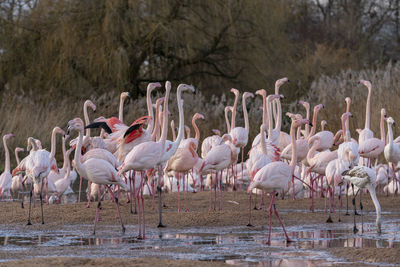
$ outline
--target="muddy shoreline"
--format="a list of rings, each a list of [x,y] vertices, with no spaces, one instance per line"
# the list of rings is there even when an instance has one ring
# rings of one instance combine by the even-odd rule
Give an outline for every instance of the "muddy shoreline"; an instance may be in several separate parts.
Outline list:
[[[248,222],[248,194],[241,192],[223,192],[222,211],[209,211],[209,192],[200,192],[186,194],[188,212],[177,212],[178,195],[174,193],[165,195],[165,202],[166,208],[163,209],[163,223],[170,229],[198,228],[246,226]],[[94,219],[96,204],[92,204],[90,208],[85,208],[86,203],[55,205],[44,205],[45,225],[40,224],[40,208],[38,204],[32,211],[32,226],[26,226],[28,207],[27,202],[25,210],[20,208],[20,203],[14,202],[0,202],[2,213],[0,223],[1,227],[24,231],[33,230],[37,231],[56,230],[65,226],[91,225]],[[325,199],[320,198],[316,200],[314,213],[310,212],[311,199],[292,200],[288,199],[283,200],[278,199],[276,203],[281,216],[286,226],[295,226],[299,227],[316,224],[326,224],[327,214],[323,212]],[[324,250],[337,257],[353,262],[361,266],[365,263],[377,263],[400,264],[400,248],[365,248],[347,247],[345,248],[328,248]],[[112,225],[116,235],[120,235],[119,221],[115,211],[115,204],[108,201],[102,201],[101,220],[98,224],[98,231],[106,230]],[[129,262],[124,259],[110,260],[110,264],[116,264],[124,266],[144,266],[158,264],[165,266],[173,265],[192,266],[198,265],[200,262],[192,261],[185,263],[180,260],[165,260],[142,258],[140,263]],[[379,200],[383,210],[382,219],[400,219],[400,208],[396,204],[400,198],[380,195]],[[122,200],[121,214],[124,224],[130,227],[126,234],[132,236],[136,235],[137,215],[129,213],[129,204]],[[152,209],[152,197],[145,197],[146,227],[154,230],[158,224],[158,216],[157,209]],[[373,204],[369,196],[364,195],[363,199],[364,211],[364,221],[374,227],[375,215]],[[261,226],[268,222],[268,210],[264,214],[264,220],[262,210],[252,210],[252,229],[261,230]],[[99,264],[93,259],[81,259],[76,264],[72,262],[74,258],[53,258],[48,262],[70,265],[81,265],[90,266]],[[353,216],[343,216],[346,211],[342,210],[341,223],[338,223],[338,212],[332,214],[333,224],[344,224],[353,222]],[[27,262],[22,260],[5,262],[16,266],[24,266]],[[7,253],[0,253],[0,259],[8,261]],[[187,210],[181,193],[181,210]],[[207,264],[218,266],[223,265],[223,262],[208,262]],[[278,221],[274,216],[272,220],[273,226],[280,226]],[[47,264],[35,258],[34,262],[41,266]],[[359,227],[361,222],[360,216],[356,216]],[[346,198],[343,198],[343,208],[346,208]],[[265,204],[267,209],[269,199],[265,198]],[[259,206],[260,196],[257,196],[257,206]],[[386,225],[381,225],[384,233]],[[87,235],[91,234],[89,227]],[[157,198],[154,203],[157,205]],[[350,205],[350,214],[352,209]]]

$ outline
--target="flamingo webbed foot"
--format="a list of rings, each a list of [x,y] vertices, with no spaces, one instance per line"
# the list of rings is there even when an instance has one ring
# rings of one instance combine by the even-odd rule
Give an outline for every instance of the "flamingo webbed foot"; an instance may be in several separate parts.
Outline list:
[[[331,220],[331,216],[329,216],[326,222],[327,223],[333,223],[332,218]]]
[[[158,228],[164,228],[167,226],[161,223],[159,223],[157,227]]]

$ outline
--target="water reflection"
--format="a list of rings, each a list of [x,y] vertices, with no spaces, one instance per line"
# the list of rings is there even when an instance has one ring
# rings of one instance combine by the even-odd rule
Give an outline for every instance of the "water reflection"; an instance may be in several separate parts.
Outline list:
[[[381,248],[400,247],[400,236],[396,224],[386,222],[384,235],[375,234],[374,227],[366,228],[371,230],[361,235],[354,235],[348,226],[344,224],[327,229],[320,225],[309,229],[301,229],[294,227],[289,227],[288,234],[295,242],[287,243],[283,238],[279,228],[274,228],[272,233],[271,246],[266,246],[267,234],[265,230],[263,231],[241,227],[201,229],[167,229],[163,230],[149,229],[148,240],[139,240],[134,236],[113,236],[113,229],[107,229],[103,235],[95,236],[85,236],[86,229],[92,226],[65,226],[63,230],[43,232],[39,231],[33,231],[22,233],[15,231],[0,230],[0,250],[12,251],[22,249],[35,251],[35,256],[45,257],[52,254],[48,251],[54,247],[60,256],[77,255],[85,257],[102,257],[108,254],[117,257],[133,257],[128,251],[135,250],[134,257],[156,256],[165,258],[201,260],[206,261],[224,261],[230,264],[237,264],[245,266],[319,266],[323,261],[336,262],[324,249],[337,247]],[[128,233],[135,233],[135,229],[129,229]]]

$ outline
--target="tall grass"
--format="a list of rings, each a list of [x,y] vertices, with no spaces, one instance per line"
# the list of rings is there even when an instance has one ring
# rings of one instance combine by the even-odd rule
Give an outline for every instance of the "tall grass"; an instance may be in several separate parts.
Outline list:
[[[351,111],[353,115],[350,122],[353,138],[359,138],[354,129],[364,128],[365,118],[365,106],[368,89],[359,83],[360,78],[372,81],[371,116],[371,127],[377,137],[379,134],[380,108],[386,108],[388,115],[399,121],[400,103],[399,89],[400,81],[400,63],[391,64],[376,70],[371,69],[357,72],[350,70],[343,71],[337,76],[321,76],[318,80],[314,81],[307,95],[302,98],[309,101],[313,105],[323,103],[326,107],[320,112],[319,121],[325,119],[328,123],[328,129],[334,131],[340,129],[340,116],[345,111],[346,105],[344,100],[348,95],[352,100]],[[9,140],[9,148],[13,151],[16,146],[26,147],[26,139],[30,136],[40,139],[45,148],[50,148],[50,138],[52,129],[57,125],[66,130],[67,122],[71,119],[77,117],[83,118],[83,104],[86,99],[57,98],[47,102],[36,100],[34,96],[29,94],[17,94],[7,91],[2,96],[0,110],[3,118],[0,122],[0,134],[14,133],[15,137]],[[212,134],[211,129],[218,129],[226,133],[226,127],[224,115],[224,106],[233,104],[233,94],[229,93],[219,96],[206,97],[197,90],[196,94],[188,93],[183,93],[185,116],[185,124],[191,126],[191,119],[194,113],[198,112],[205,116],[205,121],[197,120],[200,129],[201,139]],[[109,117],[118,115],[119,94],[112,91],[98,96],[94,95],[89,98],[97,105],[97,110],[94,114],[89,108],[89,116],[91,120],[100,116]],[[124,123],[129,124],[139,117],[147,114],[146,99],[144,97],[137,99],[128,99],[124,106]],[[249,112],[250,126],[250,142],[259,131],[262,115],[261,107],[262,102],[260,97],[256,95],[255,99],[248,99],[247,107]],[[178,124],[178,111],[176,101],[176,95],[172,93],[169,100],[170,120],[174,118],[176,127]],[[297,111],[304,114],[304,109],[295,102],[286,104],[283,98],[282,103],[284,110]],[[241,97],[238,104],[236,126],[244,126],[242,112]],[[152,96],[154,104],[156,98],[161,97],[164,91],[159,89]],[[0,164],[4,165],[4,150],[1,144],[0,155]],[[62,160],[60,145],[60,140],[58,140],[57,159]],[[284,128],[288,128],[288,120],[284,115]],[[14,156],[11,152],[11,158],[14,163]]]
[[[320,112],[319,121],[325,119],[328,123],[327,127],[332,131],[341,129],[340,115],[345,112],[346,108],[345,98],[350,97],[352,101],[350,111],[353,116],[350,120],[350,126],[352,137],[358,140],[357,128],[363,129],[365,125],[365,113],[368,91],[366,87],[359,83],[360,79],[368,80],[372,83],[371,106],[371,127],[376,137],[380,138],[379,126],[380,120],[380,112],[381,108],[385,108],[388,116],[394,117],[395,121],[400,119],[400,97],[399,93],[400,83],[400,63],[394,64],[390,63],[381,68],[359,71],[347,70],[341,71],[337,76],[322,76],[312,83],[311,87],[308,93],[303,99],[309,101],[313,106],[320,103],[324,104],[325,108]],[[299,111],[304,114],[304,109],[295,103],[291,103],[289,109],[293,111]],[[387,133],[386,123],[385,128]]]

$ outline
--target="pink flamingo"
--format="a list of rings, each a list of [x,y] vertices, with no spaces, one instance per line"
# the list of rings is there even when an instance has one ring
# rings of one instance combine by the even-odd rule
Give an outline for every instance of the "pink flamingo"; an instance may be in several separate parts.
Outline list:
[[[70,185],[71,171],[70,161],[69,158],[70,154],[74,148],[70,148],[69,150],[65,151],[66,162],[66,166],[63,178],[58,180],[54,183],[58,197],[59,203],[61,202],[61,197],[67,190]]]
[[[21,208],[24,208],[23,201],[24,194],[25,188],[24,183],[22,183],[23,179],[22,174],[19,174],[12,177],[12,184],[11,189],[14,193],[19,195],[19,191],[22,190],[22,195]],[[24,149],[19,147],[16,147],[15,150],[15,155],[17,166],[20,162],[20,160],[18,155],[19,153],[24,151]]]
[[[10,170],[10,156],[9,151],[7,145],[7,140],[14,136],[13,134],[7,134],[3,136],[3,143],[5,151],[5,167],[4,171],[0,176],[0,195],[2,195],[5,193],[10,193],[10,191],[12,184],[12,176]]]
[[[187,146],[192,142],[195,146],[195,150],[197,150],[198,144],[200,137],[200,133],[196,123],[197,118],[198,119],[203,119],[204,121],[204,117],[202,114],[196,113],[195,113],[192,118],[192,125],[195,131],[195,137],[193,138],[189,138],[189,137],[185,139],[180,142],[179,148],[183,148]]]
[[[118,197],[114,196],[109,186],[113,184],[118,185],[124,189],[124,190],[128,190],[128,187],[118,174],[114,166],[112,166],[109,162],[102,159],[96,158],[90,158],[83,163],[81,157],[81,153],[80,153],[83,140],[83,136],[84,128],[82,120],[79,117],[69,121],[68,124],[68,132],[73,131],[78,131],[78,140],[76,150],[75,148],[74,163],[75,167],[80,176],[84,177],[88,180],[94,183],[101,185],[105,185],[114,199],[116,204],[118,216],[119,217],[122,229],[122,232],[125,232],[125,227],[124,227],[120,213],[118,201]],[[101,204],[100,189],[99,191],[98,204],[96,212],[96,217],[94,223],[94,229],[93,234],[95,234],[96,228],[96,222],[98,221]]]
[[[14,175],[20,172],[25,171],[27,176],[32,179],[35,184],[40,186],[40,196],[41,212],[42,224],[44,224],[43,205],[42,197],[43,185],[43,180],[46,179],[51,169],[58,171],[56,163],[54,159],[56,148],[56,134],[64,135],[65,133],[61,128],[55,127],[52,132],[51,141],[51,151],[49,152],[44,149],[38,149],[36,143],[32,137],[28,138],[28,147],[32,146],[29,156],[23,159],[17,167],[13,170],[12,175]],[[32,191],[31,187],[30,196],[30,200],[28,217],[28,221],[27,225],[32,225],[30,217],[31,213]],[[78,151],[81,151],[81,146]]]
[[[371,88],[371,83],[368,81],[364,80],[360,80],[360,83],[366,86],[368,90],[368,94],[366,108],[366,112],[365,127],[361,131],[359,134],[359,140],[358,142],[360,146],[364,141],[373,137],[373,133],[370,129],[370,109],[371,93],[372,89]]]
[[[271,199],[269,213],[270,211],[269,222],[269,234],[267,244],[270,244],[271,228],[271,224],[272,212],[274,212],[281,224],[288,242],[291,241],[287,234],[284,226],[280,218],[274,202],[275,200],[276,191],[284,189],[293,175],[297,161],[296,157],[296,153],[295,134],[296,128],[303,124],[310,123],[309,121],[304,119],[305,120],[293,120],[291,126],[290,132],[292,147],[293,147],[292,154],[292,159],[289,165],[285,163],[280,161],[272,162],[261,169],[257,173],[253,180],[250,184],[248,188],[248,193],[254,188],[262,189],[270,194]]]
[[[231,142],[232,138],[229,134],[224,134],[222,138],[222,142],[211,149],[207,154],[200,168],[199,173],[205,172],[208,170],[215,170],[216,172],[214,187],[215,194],[214,197],[214,210],[216,210],[216,193],[217,183],[219,183],[218,176],[218,172],[226,168],[231,164],[233,151],[230,145],[225,142]],[[220,211],[222,208],[221,204],[222,200],[222,196],[220,194]],[[210,191],[210,211],[211,209],[211,197],[212,191]],[[222,191],[219,192],[222,194]]]
[[[127,154],[122,164],[118,169],[118,174],[122,174],[129,170],[139,171],[143,172],[151,169],[157,166],[161,162],[165,149],[165,145],[168,128],[168,113],[164,112],[163,127],[161,137],[158,142],[150,141],[144,142],[137,145]],[[145,226],[144,207],[144,203],[143,194],[141,194],[141,210],[139,204],[139,238],[145,238]],[[171,85],[168,81],[166,84],[166,91],[164,101],[164,111],[167,111],[168,111],[168,102],[169,94],[171,89]],[[143,182],[143,175],[142,175],[140,184],[140,188],[142,188]],[[143,235],[142,232],[142,227],[143,229]]]
[[[380,131],[381,135],[381,139],[380,139],[373,137],[366,140],[359,145],[359,153],[361,157],[367,158],[371,161],[378,158],[380,154],[384,151],[385,143],[385,138],[384,121],[386,117],[386,111],[383,107],[381,110]]]
[[[400,145],[396,143],[394,143],[393,138],[393,132],[392,127],[395,123],[392,117],[390,117],[385,121],[387,121],[388,133],[388,144],[385,146],[384,151],[384,155],[387,162],[392,164],[393,170],[393,181],[397,180],[394,168],[395,164],[396,166],[400,160]],[[396,185],[397,187],[397,182]]]

